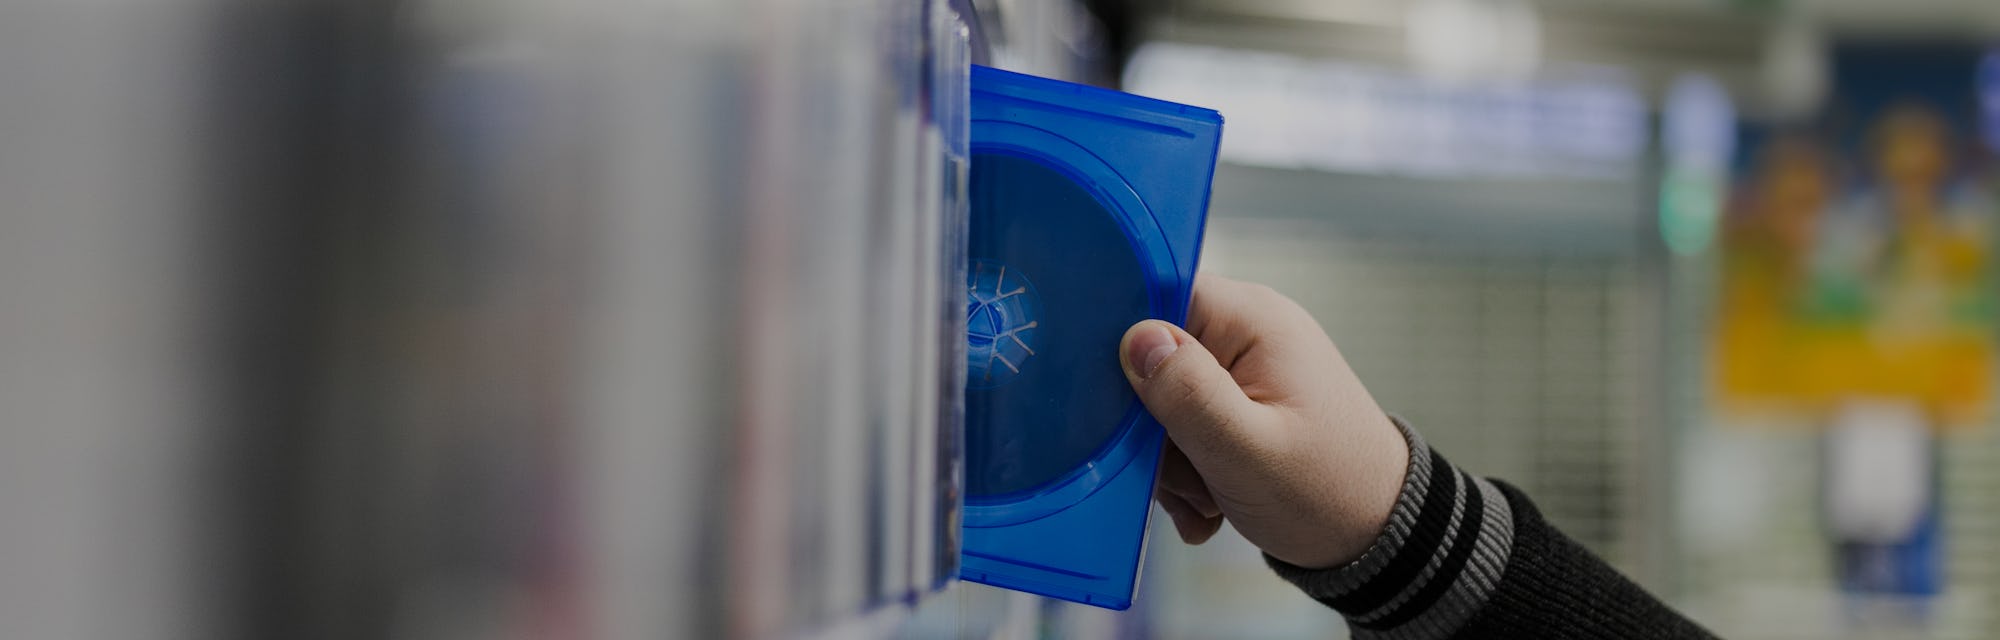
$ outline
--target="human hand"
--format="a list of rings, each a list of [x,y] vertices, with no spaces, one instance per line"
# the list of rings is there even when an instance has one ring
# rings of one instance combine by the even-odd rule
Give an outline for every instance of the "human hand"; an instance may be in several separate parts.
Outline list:
[[[1182,540],[1197,545],[1212,536],[1226,519],[1248,540],[1275,558],[1306,568],[1333,568],[1361,557],[1384,529],[1401,490],[1410,454],[1404,437],[1366,391],[1319,325],[1296,303],[1265,286],[1202,275],[1196,283],[1186,331],[1160,320],[1145,320],[1128,329],[1119,348],[1124,371],[1143,403],[1166,429],[1168,437],[1155,496],[1173,520]]]

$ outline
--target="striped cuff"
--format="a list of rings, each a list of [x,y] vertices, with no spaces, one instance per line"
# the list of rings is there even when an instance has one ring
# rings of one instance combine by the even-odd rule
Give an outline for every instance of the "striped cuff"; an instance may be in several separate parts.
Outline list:
[[[1512,548],[1513,527],[1507,499],[1488,481],[1465,474],[1425,444],[1419,435],[1400,419],[1392,418],[1406,439],[1411,452],[1409,469],[1388,525],[1363,557],[1343,567],[1318,570],[1303,568],[1266,556],[1271,568],[1315,599],[1347,617],[1354,639],[1429,640],[1448,638],[1478,611],[1499,582]]]

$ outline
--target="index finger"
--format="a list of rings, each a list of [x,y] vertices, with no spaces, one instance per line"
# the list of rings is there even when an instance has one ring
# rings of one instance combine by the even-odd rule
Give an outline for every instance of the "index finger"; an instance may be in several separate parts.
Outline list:
[[[1266,286],[1215,275],[1197,274],[1186,329],[1215,356],[1225,369],[1231,368],[1235,362],[1255,348],[1259,341],[1281,331],[1288,331],[1282,319],[1294,305],[1289,299]]]

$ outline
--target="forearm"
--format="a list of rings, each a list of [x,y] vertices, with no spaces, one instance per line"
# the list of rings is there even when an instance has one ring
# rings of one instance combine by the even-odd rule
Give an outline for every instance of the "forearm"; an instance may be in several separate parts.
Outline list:
[[[1389,525],[1363,557],[1345,566],[1328,569],[1306,569],[1268,558],[1274,569],[1311,596],[1346,615],[1356,638],[1432,640],[1450,638],[1709,638],[1709,634],[1671,610],[1549,525],[1520,491],[1464,473],[1428,447],[1415,432],[1400,424],[1412,451],[1410,467]]]

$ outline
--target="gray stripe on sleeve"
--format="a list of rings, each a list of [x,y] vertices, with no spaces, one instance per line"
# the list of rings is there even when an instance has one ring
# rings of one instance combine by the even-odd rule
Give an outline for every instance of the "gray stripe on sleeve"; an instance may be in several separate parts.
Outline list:
[[[1497,586],[1507,565],[1512,547],[1513,523],[1506,497],[1487,480],[1474,478],[1473,488],[1481,492],[1483,520],[1471,556],[1453,584],[1435,604],[1406,623],[1394,628],[1377,631],[1355,628],[1352,637],[1358,640],[1439,640],[1450,638],[1479,611]],[[1410,587],[1403,596],[1398,596],[1399,605],[1411,591],[1421,588],[1421,583]]]
[[[1373,622],[1381,619],[1400,609],[1426,585],[1432,581],[1440,570],[1447,554],[1464,529],[1467,521],[1465,492],[1479,489],[1470,482],[1471,478],[1456,469],[1449,469],[1451,473],[1457,474],[1461,481],[1456,492],[1451,496],[1452,511],[1438,549],[1427,559],[1416,577],[1385,604],[1371,611],[1346,617],[1354,622]]]

